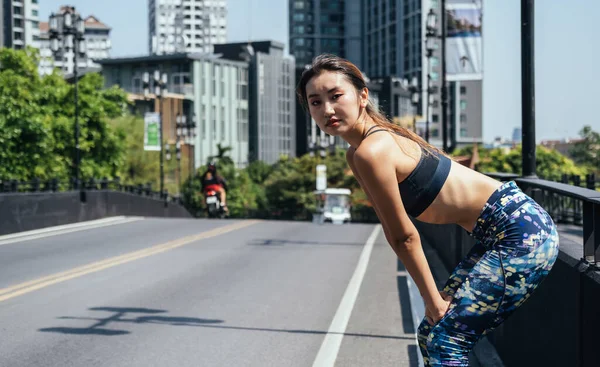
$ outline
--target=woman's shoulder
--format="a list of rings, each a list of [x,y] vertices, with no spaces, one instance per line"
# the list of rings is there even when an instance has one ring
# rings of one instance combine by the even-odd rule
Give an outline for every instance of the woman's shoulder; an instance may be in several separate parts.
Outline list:
[[[370,135],[362,141],[360,145],[352,152],[353,156],[359,159],[371,161],[372,160],[379,160],[388,156],[393,152],[393,148],[397,147],[394,139],[392,135],[383,131],[380,133]]]

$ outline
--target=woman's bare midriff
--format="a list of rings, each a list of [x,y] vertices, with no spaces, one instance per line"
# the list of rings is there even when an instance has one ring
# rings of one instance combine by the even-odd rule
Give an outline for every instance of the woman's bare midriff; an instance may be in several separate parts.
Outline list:
[[[456,224],[468,231],[472,231],[485,204],[492,194],[502,183],[496,180],[453,161],[449,175],[440,192],[430,205],[416,220],[434,224]],[[420,156],[420,149],[417,143],[409,139],[397,135],[391,134],[397,142],[403,162],[399,162],[397,175],[400,183],[415,168]]]
[[[453,161],[450,173],[439,194],[432,203],[417,219],[424,222],[438,224],[456,224],[471,232],[475,225],[488,198],[503,184],[498,181]]]

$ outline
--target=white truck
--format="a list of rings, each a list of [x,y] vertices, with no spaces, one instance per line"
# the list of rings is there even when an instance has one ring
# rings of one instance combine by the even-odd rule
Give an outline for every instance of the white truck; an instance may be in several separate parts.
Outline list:
[[[330,222],[334,224],[342,224],[351,222],[350,201],[351,190],[344,188],[328,188],[324,190],[314,192],[317,196],[317,210],[312,221],[321,224],[326,222]]]

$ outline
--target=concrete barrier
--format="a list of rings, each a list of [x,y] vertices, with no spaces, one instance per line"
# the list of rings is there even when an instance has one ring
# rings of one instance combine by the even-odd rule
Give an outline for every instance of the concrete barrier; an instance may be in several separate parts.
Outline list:
[[[67,224],[113,216],[143,216],[192,218],[191,214],[181,205],[174,203],[165,203],[164,201],[129,193],[109,191],[85,191],[85,202],[80,201],[80,193],[76,191],[52,193],[48,192],[40,193],[0,193],[0,235],[7,234],[59,225]]]

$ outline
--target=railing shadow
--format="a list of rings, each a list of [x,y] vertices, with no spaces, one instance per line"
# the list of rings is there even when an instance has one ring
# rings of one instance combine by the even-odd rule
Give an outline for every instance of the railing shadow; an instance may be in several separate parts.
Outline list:
[[[306,241],[296,240],[274,239],[254,239],[250,241],[249,240],[248,245],[257,246],[277,246],[300,245],[330,245],[353,246],[364,246],[364,243],[342,242],[318,241]]]
[[[95,307],[88,310],[109,312],[113,314],[106,317],[86,317],[64,316],[57,318],[61,320],[95,321],[92,325],[85,327],[52,327],[39,329],[40,332],[44,332],[79,335],[116,336],[130,334],[131,332],[127,330],[117,329],[108,329],[109,326],[125,324],[152,324],[195,327],[211,328],[248,331],[258,331],[283,333],[302,334],[325,335],[329,333],[325,330],[314,330],[292,329],[248,327],[229,325],[224,325],[225,320],[189,317],[156,315],[165,313],[168,311],[158,309],[140,308],[116,307]],[[360,333],[331,333],[347,336],[382,339],[405,340],[414,340],[414,337],[409,337],[393,335],[383,335]],[[127,317],[127,314],[147,314],[142,316]]]

